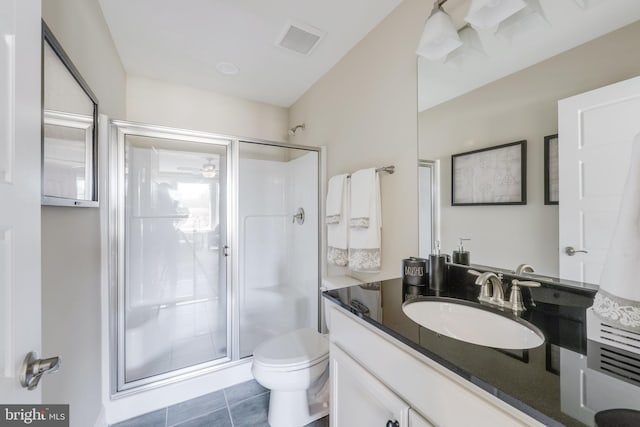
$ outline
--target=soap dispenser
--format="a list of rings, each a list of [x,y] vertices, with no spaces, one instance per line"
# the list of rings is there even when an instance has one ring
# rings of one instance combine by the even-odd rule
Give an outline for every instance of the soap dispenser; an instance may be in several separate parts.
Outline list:
[[[456,264],[466,265],[470,265],[470,251],[465,251],[464,246],[464,241],[470,241],[470,238],[461,238],[460,236],[458,248],[452,252],[452,262]]]
[[[448,256],[440,253],[440,242],[436,240],[433,252],[430,256],[429,269],[429,289],[439,291],[445,289],[446,285],[446,263]]]

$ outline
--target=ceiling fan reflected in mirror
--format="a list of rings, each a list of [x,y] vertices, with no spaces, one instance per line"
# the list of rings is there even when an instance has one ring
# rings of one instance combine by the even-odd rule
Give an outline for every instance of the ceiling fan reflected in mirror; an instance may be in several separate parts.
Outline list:
[[[208,158],[206,163],[202,166],[201,171],[203,177],[206,178],[213,178],[219,175],[216,166],[213,162],[213,158]]]
[[[198,174],[202,175],[203,178],[209,178],[209,179],[217,177],[219,174],[217,167],[214,162],[214,158],[207,158],[205,163],[203,164],[201,168],[183,166],[179,166],[175,169],[183,171],[192,171]]]

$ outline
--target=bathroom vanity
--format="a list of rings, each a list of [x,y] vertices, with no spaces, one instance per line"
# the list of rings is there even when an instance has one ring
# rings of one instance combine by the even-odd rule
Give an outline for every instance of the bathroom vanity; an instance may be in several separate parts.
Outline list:
[[[330,362],[332,382],[331,419],[334,427],[359,425],[416,426],[531,426],[577,426],[592,425],[595,412],[612,408],[628,408],[640,410],[640,387],[632,380],[623,380],[587,367],[586,309],[591,306],[596,287],[575,282],[561,283],[550,278],[539,277],[542,286],[522,292],[525,309],[518,317],[534,325],[545,335],[545,343],[529,350],[502,350],[464,342],[438,334],[417,324],[404,314],[402,306],[405,301],[419,300],[435,296],[478,304],[479,287],[474,284],[475,277],[467,272],[467,267],[448,265],[447,290],[436,293],[427,287],[408,286],[397,279],[351,286],[326,292],[322,295],[332,303],[326,304],[330,323]],[[509,291],[510,276],[504,275],[505,293]]]

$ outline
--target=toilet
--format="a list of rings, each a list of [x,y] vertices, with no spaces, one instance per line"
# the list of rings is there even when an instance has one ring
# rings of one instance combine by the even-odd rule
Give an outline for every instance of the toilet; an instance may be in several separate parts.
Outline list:
[[[309,328],[296,330],[274,337],[263,342],[254,350],[253,357],[252,372],[257,382],[270,390],[268,421],[271,427],[301,427],[327,415],[329,411],[329,342],[327,336]],[[347,276],[323,279],[323,289],[333,289],[363,283]],[[322,311],[325,306],[323,300]]]

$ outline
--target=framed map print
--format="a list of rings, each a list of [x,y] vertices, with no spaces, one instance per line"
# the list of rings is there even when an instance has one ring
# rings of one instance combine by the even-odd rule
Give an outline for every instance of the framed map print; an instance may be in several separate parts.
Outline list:
[[[481,205],[526,205],[526,140],[515,142],[452,155],[452,206]]]

